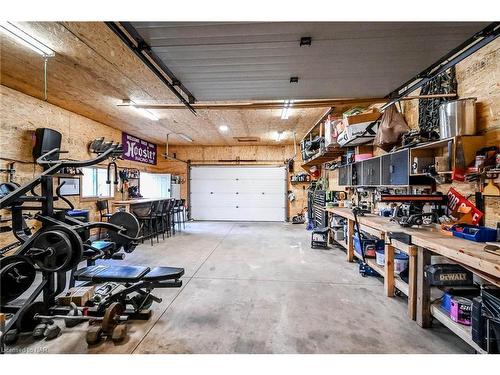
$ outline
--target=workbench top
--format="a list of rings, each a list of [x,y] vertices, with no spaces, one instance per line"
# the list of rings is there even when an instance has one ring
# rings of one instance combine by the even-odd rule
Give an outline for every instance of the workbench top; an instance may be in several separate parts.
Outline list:
[[[390,221],[389,218],[371,214],[365,214],[365,216],[358,216],[359,223],[374,228],[383,232],[403,232],[411,235],[412,240],[412,244],[422,247],[453,260],[464,265],[480,271],[494,277],[495,281],[500,282],[500,257],[496,255],[488,253],[483,250],[484,244],[463,239],[445,234],[437,227],[405,228],[396,223]],[[354,216],[351,209],[347,208],[334,207],[325,209],[329,212],[341,216],[350,220],[354,220]]]

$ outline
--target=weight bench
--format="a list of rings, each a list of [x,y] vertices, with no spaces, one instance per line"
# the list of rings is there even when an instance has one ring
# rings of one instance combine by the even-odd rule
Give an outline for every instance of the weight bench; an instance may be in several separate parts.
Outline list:
[[[157,288],[178,288],[182,286],[182,282],[180,279],[184,273],[184,268],[168,267],[156,267],[152,268],[141,266],[121,266],[100,264],[84,267],[74,272],[74,280],[83,282],[80,286],[88,286],[97,284],[116,283],[124,286],[113,290],[101,297],[96,301],[95,310],[97,314],[103,311],[113,302],[119,302],[124,306],[129,305],[133,306],[133,310],[125,310],[124,314],[128,315],[132,319],[143,319],[147,320],[151,315],[149,308],[153,301],[160,303],[162,299],[151,294],[152,291]]]
[[[96,283],[114,282],[123,283],[133,283],[144,282],[159,283],[169,280],[181,283],[178,279],[184,274],[184,268],[164,267],[155,267],[152,269],[142,266],[127,266],[105,265],[93,265],[77,270],[74,275],[76,281],[82,281]]]

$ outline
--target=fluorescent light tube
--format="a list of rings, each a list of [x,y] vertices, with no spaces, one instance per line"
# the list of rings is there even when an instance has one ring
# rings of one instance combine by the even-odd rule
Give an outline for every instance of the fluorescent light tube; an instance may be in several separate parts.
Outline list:
[[[193,142],[193,139],[192,139],[188,136],[182,133],[174,133],[178,135],[180,135],[178,136],[189,142]]]
[[[134,110],[142,115],[147,118],[154,121],[159,121],[159,119],[155,114],[148,110],[143,108],[137,107],[137,104],[131,100],[125,99],[123,101],[122,99],[122,104],[130,107]]]
[[[151,112],[147,110],[142,108],[138,108],[133,105],[132,104],[132,108],[134,108],[137,112],[141,113],[144,117],[146,117],[151,120],[156,121],[160,120],[159,119],[158,117]]]
[[[229,129],[227,125],[221,125],[220,127],[219,125],[219,130],[223,132],[229,131],[227,130]]]
[[[45,58],[51,57],[55,56],[55,52],[51,49],[10,22],[0,22],[0,30],[15,40],[19,43],[27,47],[41,55]]]
[[[288,100],[286,100],[285,99],[284,104],[281,114],[281,119],[284,120],[288,119],[290,112],[290,108],[292,101]]]

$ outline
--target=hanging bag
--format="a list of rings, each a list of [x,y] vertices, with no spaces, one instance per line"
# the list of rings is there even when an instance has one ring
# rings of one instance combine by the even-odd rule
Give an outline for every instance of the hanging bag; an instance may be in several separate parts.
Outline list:
[[[388,152],[392,147],[400,142],[403,134],[409,131],[410,128],[406,122],[403,115],[399,112],[394,104],[393,104],[384,111],[381,122],[374,140],[374,145]]]

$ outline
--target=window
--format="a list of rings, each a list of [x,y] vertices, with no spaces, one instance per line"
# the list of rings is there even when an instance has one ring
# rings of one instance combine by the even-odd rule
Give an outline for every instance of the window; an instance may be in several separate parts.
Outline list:
[[[82,175],[81,197],[93,197],[106,198],[113,197],[113,181],[111,181],[111,184],[106,184],[107,176],[107,170],[100,168],[82,168],[83,176]],[[110,177],[113,179],[113,176]]]
[[[145,198],[170,198],[170,194],[171,174],[156,174],[141,172],[140,175],[140,191],[141,195]]]

